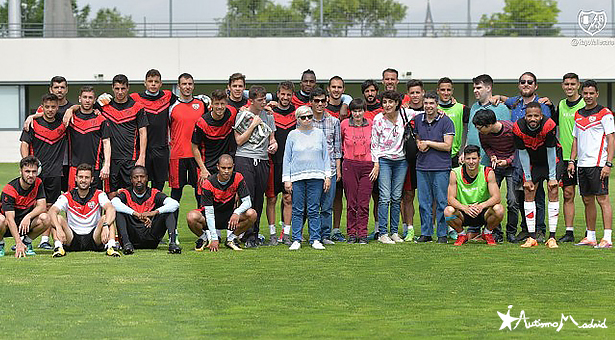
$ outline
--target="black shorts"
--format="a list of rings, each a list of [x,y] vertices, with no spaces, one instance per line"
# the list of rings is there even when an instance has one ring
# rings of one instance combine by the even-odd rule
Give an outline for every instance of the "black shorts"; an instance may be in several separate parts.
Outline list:
[[[41,177],[42,182],[45,193],[47,204],[53,204],[61,194],[62,177]]]
[[[460,211],[464,219],[463,220],[462,226],[476,227],[480,227],[485,225],[486,223],[485,216],[487,209],[488,208],[484,209],[479,213],[477,217],[471,217],[464,212]]]
[[[573,186],[577,185],[578,180],[577,179],[577,161],[560,161],[557,166],[557,177],[561,187]],[[570,177],[568,173],[567,168],[570,162],[572,162],[575,166],[575,170],[571,177]]]
[[[152,147],[151,150],[148,146],[145,164],[148,174],[148,179],[153,183],[162,183],[168,180],[169,176],[169,150],[168,146],[164,146],[160,147]]]
[[[579,191],[581,196],[600,196],[608,194],[608,177],[600,180],[600,174],[602,170],[602,167],[578,167],[578,175]]]
[[[144,223],[133,216],[119,213],[117,216],[123,215],[121,217],[125,222],[129,239],[135,249],[156,249],[164,236],[167,232],[166,223],[166,219],[170,216],[174,218],[174,214],[171,213],[159,214],[153,217],[152,223],[149,228],[145,227]],[[126,242],[122,239],[122,243]],[[176,229],[176,222],[174,227]]]
[[[110,184],[110,192],[114,192],[122,188],[126,188],[131,186],[130,176],[130,172],[134,166],[136,162],[133,160],[111,160],[110,171],[109,186]]]
[[[549,177],[549,170],[547,165],[543,165],[545,166],[531,166],[531,174],[532,182],[535,184],[539,184],[543,182],[541,181],[548,181]]]
[[[232,209],[216,209],[214,210],[215,220],[215,228],[218,230],[224,230],[228,229],[228,223],[232,215],[234,210]],[[201,211],[202,215],[206,218],[204,209],[202,210]]]
[[[175,189],[181,189],[186,185],[190,185],[194,188],[196,188],[200,171],[196,162],[195,158],[183,158],[179,159],[171,159],[169,162],[169,173],[168,177],[169,183],[169,187]]]
[[[21,223],[25,214],[22,216],[15,216],[15,222],[18,228]],[[8,237],[13,237],[10,231],[10,229],[7,224],[6,230],[3,237],[5,238]],[[23,236],[27,234],[25,234],[20,234],[20,236]],[[30,228],[32,225],[32,221],[31,219]]]
[[[280,193],[286,193],[284,188],[284,184],[282,181],[282,164],[273,163],[269,161],[270,168],[269,170],[269,174],[266,192],[265,193],[268,198],[276,197]]]
[[[84,235],[80,235],[73,232],[73,238],[70,245],[65,245],[64,248],[67,251],[100,251],[104,250],[104,244],[97,245],[93,237],[96,228],[93,228],[90,233]]]

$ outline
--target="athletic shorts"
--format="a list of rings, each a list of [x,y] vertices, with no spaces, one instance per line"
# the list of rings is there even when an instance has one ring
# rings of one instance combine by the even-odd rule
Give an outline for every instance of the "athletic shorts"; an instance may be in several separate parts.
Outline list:
[[[21,223],[25,214],[22,216],[16,216],[15,218],[15,222],[18,228]],[[8,226],[7,224],[6,230],[4,234],[4,238],[8,237],[12,237],[12,235]],[[32,225],[32,223],[31,223],[30,224],[30,228]],[[26,234],[20,234],[22,236]],[[31,221],[32,222],[32,219]]]
[[[581,196],[599,196],[608,194],[608,177],[600,180],[600,174],[603,167],[578,167],[578,173],[579,191]]]
[[[278,164],[274,163],[269,159],[269,166],[270,164],[269,173],[267,187],[265,194],[268,198],[276,197],[280,193],[286,193],[284,188],[284,184],[282,181],[282,164]]]
[[[130,172],[134,166],[136,162],[133,160],[111,160],[110,171],[109,186],[110,192],[114,192],[122,188],[126,188],[131,186],[130,176]]]
[[[169,149],[167,145],[162,147],[155,147],[147,149],[145,165],[148,173],[148,179],[153,183],[159,183],[167,181],[169,177]]]
[[[479,227],[486,225],[485,214],[487,210],[487,208],[485,208],[479,213],[477,217],[471,217],[464,212],[460,211],[464,219],[462,225],[462,226],[477,227],[481,228]]]
[[[407,173],[406,171],[406,176],[403,187],[403,191],[409,191],[413,190],[417,188],[416,167],[417,166],[413,163],[409,163],[408,166]],[[377,187],[379,186],[374,186]]]
[[[102,190],[106,192],[110,192],[109,189],[109,180],[102,181],[100,177],[100,170],[94,170],[92,174],[93,180],[91,186],[93,188]],[[70,167],[69,171],[68,184],[68,192],[76,187],[76,171],[77,167]]]
[[[194,158],[183,158],[179,159],[171,159],[169,162],[169,186],[174,189],[181,189],[186,185],[190,185],[194,188],[198,187],[197,186],[198,180],[200,174],[200,170]]]
[[[531,174],[532,182],[535,184],[539,184],[543,182],[541,181],[548,181],[549,177],[549,171],[548,166],[544,165],[545,166],[531,166]],[[525,180],[525,176],[523,176],[524,182]]]
[[[215,228],[218,230],[226,230],[228,227],[228,223],[232,215],[234,210],[232,209],[214,209],[215,221]],[[201,210],[202,215],[206,218],[204,209]]]
[[[65,245],[64,248],[67,251],[100,251],[104,250],[104,244],[97,245],[93,237],[95,231],[94,227],[88,234],[82,235],[77,234],[73,232],[73,238],[70,245]]]
[[[455,155],[451,157],[451,161],[452,167],[453,168],[459,167],[460,163],[459,165],[459,155]]]
[[[58,176],[59,177],[41,177],[42,182],[45,193],[47,204],[53,204],[61,194],[62,177]]]
[[[577,175],[577,162],[575,161],[560,161],[557,166],[557,177],[561,187],[574,186],[578,184]],[[567,168],[570,162],[572,162],[575,166],[575,170],[571,178],[568,173]]]

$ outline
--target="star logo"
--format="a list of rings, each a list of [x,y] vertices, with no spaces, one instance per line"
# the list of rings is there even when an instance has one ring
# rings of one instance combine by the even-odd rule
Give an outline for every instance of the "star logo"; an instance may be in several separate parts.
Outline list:
[[[502,321],[502,326],[498,329],[501,330],[507,328],[512,331],[512,325],[511,327],[512,322],[513,322],[519,319],[520,318],[511,317],[510,314],[510,309],[514,306],[510,305],[506,314],[501,313],[498,311],[497,313],[499,317],[500,317]]]

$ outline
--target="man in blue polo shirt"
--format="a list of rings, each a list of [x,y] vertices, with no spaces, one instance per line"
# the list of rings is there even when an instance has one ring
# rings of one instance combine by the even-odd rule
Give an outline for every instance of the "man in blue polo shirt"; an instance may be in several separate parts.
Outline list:
[[[438,97],[433,91],[424,95],[423,103],[425,112],[417,115],[411,120],[418,150],[416,161],[417,183],[418,188],[419,210],[421,222],[421,235],[417,242],[431,242],[433,233],[433,204],[436,203],[437,243],[447,243],[447,235],[448,229],[444,216],[444,210],[447,205],[447,193],[449,176],[451,168],[451,158],[450,154],[455,133],[454,125],[451,119],[442,112],[437,111]]]

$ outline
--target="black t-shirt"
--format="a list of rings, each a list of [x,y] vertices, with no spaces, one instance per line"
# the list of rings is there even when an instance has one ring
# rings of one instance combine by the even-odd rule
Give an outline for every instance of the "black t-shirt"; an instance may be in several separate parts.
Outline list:
[[[278,145],[277,151],[271,156],[273,163],[279,164],[283,163],[283,159],[285,148],[285,144],[289,133],[296,128],[295,106],[291,104],[288,108],[282,109],[277,107],[273,108],[273,114],[276,127],[276,132],[275,130],[274,135]]]
[[[102,140],[109,138],[108,129],[109,124],[106,118],[102,115],[97,115],[93,113],[85,114],[79,110],[74,112],[72,121],[69,125],[68,130],[70,166],[75,167],[82,163],[86,163],[92,165],[96,171],[102,167],[104,157]]]
[[[525,117],[520,117],[513,126],[514,140],[515,147],[520,150],[527,150],[532,165],[537,166],[547,166],[547,147],[557,147],[558,142],[556,136],[556,123],[550,118],[542,119],[537,129],[533,131],[529,129]]]
[[[142,105],[137,103],[130,96],[126,103],[118,103],[113,100],[107,105],[101,108],[102,114],[108,121],[108,132],[111,142],[111,160],[135,160],[138,158],[140,146],[138,129],[149,125],[147,116],[146,116]]]
[[[220,183],[216,174],[211,175],[205,182],[202,188],[200,207],[213,206],[215,210],[220,210],[224,211],[233,210],[235,205],[235,198],[237,194],[241,200],[242,199],[250,195],[244,179],[241,173],[234,172],[231,176],[228,182],[224,184]]]
[[[227,100],[227,106],[229,106],[233,108],[238,112],[242,107],[247,105],[248,103],[248,99],[243,97],[242,98],[240,101],[236,101],[232,100],[229,98]]]
[[[9,211],[15,211],[15,220],[19,221],[34,209],[37,200],[46,198],[41,179],[36,177],[35,183],[27,189],[22,189],[20,182],[20,178],[18,177],[7,184],[3,189],[0,198],[2,203],[1,210],[3,214]]]
[[[139,213],[148,212],[155,210],[164,205],[164,201],[167,197],[167,195],[160,191],[154,188],[147,188],[144,195],[141,197],[137,196],[131,187],[124,189],[120,189],[117,196],[120,200],[122,202],[132,209]]]
[[[219,120],[215,120],[212,116],[211,112],[207,112],[196,122],[192,137],[192,143],[199,146],[204,163],[209,172],[213,173],[217,171],[217,164],[219,157],[223,154],[228,154],[234,157],[237,146],[234,135],[233,125],[234,127],[237,111],[233,108],[226,108],[223,118]]]
[[[157,95],[153,96],[145,92],[137,93],[133,93],[129,96],[134,100],[142,105],[147,116],[149,124],[147,130],[148,142],[147,144],[148,148],[168,147],[169,106],[177,100],[177,96],[168,90],[160,90]]]
[[[27,131],[22,131],[20,141],[28,143],[30,148],[29,154],[33,155],[39,159],[42,165],[41,177],[58,177],[62,176],[62,168],[66,144],[66,128],[61,120],[56,119],[52,122],[48,122],[42,117],[34,119],[32,128]]]

